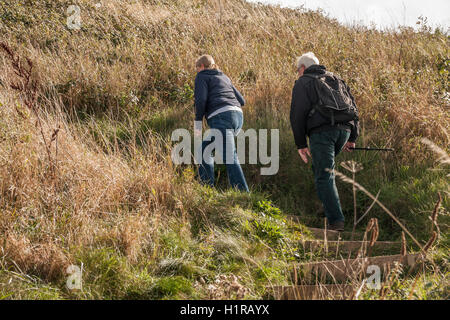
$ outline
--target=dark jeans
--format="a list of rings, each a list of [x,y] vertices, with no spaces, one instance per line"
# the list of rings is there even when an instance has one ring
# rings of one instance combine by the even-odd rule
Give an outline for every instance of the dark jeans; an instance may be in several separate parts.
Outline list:
[[[235,137],[243,125],[243,116],[242,112],[236,111],[225,111],[227,112],[220,113],[207,120],[207,122],[210,128],[219,130],[222,135],[223,141],[222,158],[226,166],[228,178],[231,186],[240,190],[248,192],[249,190],[241,167],[237,155],[235,141]],[[203,153],[206,147],[214,141],[214,137],[211,139],[207,137],[203,140],[202,147],[202,163],[199,168],[199,175],[202,182],[211,186],[214,186],[214,161],[210,154],[204,155]],[[226,160],[228,152],[229,163]]]
[[[335,164],[335,156],[339,154],[348,140],[350,135],[350,133],[344,130],[336,129],[337,130],[325,131],[311,134],[309,141],[316,187],[319,199],[323,202],[326,217],[331,225],[339,221],[344,221],[344,217],[341,206],[338,193],[335,182],[335,176],[334,172]],[[324,169],[329,168],[333,172],[329,172]]]

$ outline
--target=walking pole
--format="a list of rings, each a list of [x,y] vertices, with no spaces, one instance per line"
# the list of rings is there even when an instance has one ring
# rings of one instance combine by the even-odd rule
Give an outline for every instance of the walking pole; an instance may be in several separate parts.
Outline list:
[[[351,150],[356,150],[373,151],[392,151],[390,152],[396,151],[392,148],[379,148],[363,147],[356,147],[354,148],[348,148]]]

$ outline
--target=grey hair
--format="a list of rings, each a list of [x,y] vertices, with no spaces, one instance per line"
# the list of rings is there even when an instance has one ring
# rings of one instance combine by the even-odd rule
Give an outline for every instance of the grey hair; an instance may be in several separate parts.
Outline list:
[[[297,64],[296,62],[297,69],[299,69],[303,66],[301,65],[305,66],[305,69],[309,68],[310,66],[315,64],[319,64],[319,60],[318,59],[313,52],[308,52],[297,58]]]

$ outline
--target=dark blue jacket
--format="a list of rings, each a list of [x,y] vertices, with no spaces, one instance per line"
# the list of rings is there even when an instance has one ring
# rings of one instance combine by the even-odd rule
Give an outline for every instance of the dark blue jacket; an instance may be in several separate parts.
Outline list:
[[[202,121],[204,116],[208,117],[213,112],[225,106],[242,106],[245,104],[245,100],[241,94],[233,85],[228,77],[222,72],[216,69],[205,69],[197,74],[195,81],[195,121]]]

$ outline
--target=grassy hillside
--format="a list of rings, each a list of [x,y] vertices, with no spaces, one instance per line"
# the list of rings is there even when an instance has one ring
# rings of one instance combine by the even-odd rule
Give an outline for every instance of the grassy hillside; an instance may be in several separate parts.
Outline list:
[[[396,148],[395,154],[357,152],[340,156],[338,162],[354,159],[365,168],[356,174],[356,180],[378,197],[423,244],[429,239],[431,228],[429,218],[440,192],[443,198],[438,218],[441,234],[433,250],[441,271],[431,270],[416,285],[416,298],[444,298],[442,280],[448,266],[448,170],[420,139],[426,137],[448,152],[449,138],[449,36],[422,23],[418,32],[409,28],[384,32],[363,28],[347,28],[319,13],[252,4],[240,0],[206,1],[111,0],[95,1],[75,1],[81,9],[81,30],[70,30],[67,26],[67,9],[74,1],[0,1],[0,41],[11,47],[13,56],[28,57],[33,63],[31,80],[37,82],[35,99],[30,85],[15,91],[9,84],[20,82],[4,49],[0,58],[0,298],[150,298],[260,298],[266,296],[265,285],[288,283],[287,263],[307,259],[298,252],[297,241],[309,234],[284,219],[284,214],[299,214],[308,225],[322,225],[315,213],[318,208],[310,167],[301,163],[296,151],[289,123],[290,96],[295,77],[294,57],[312,50],[328,69],[342,76],[350,86],[360,109],[362,130],[358,145]],[[280,128],[280,172],[275,176],[260,176],[258,166],[248,165],[243,168],[252,191],[249,195],[227,190],[225,169],[218,166],[219,188],[213,191],[196,183],[194,167],[175,167],[170,160],[170,134],[175,128],[192,128],[194,67],[195,57],[208,52],[246,97],[244,128]],[[380,225],[380,239],[400,240],[401,228],[376,205],[357,228],[363,231],[370,217],[378,217]],[[83,264],[83,290],[68,290],[66,267]],[[338,183],[349,229],[353,219],[353,199],[350,185]],[[404,286],[392,292],[392,298],[407,298],[413,279],[406,279]],[[371,202],[365,194],[357,192],[358,214],[362,215]],[[23,58],[22,67],[29,68]],[[411,242],[409,250],[417,249]]]

